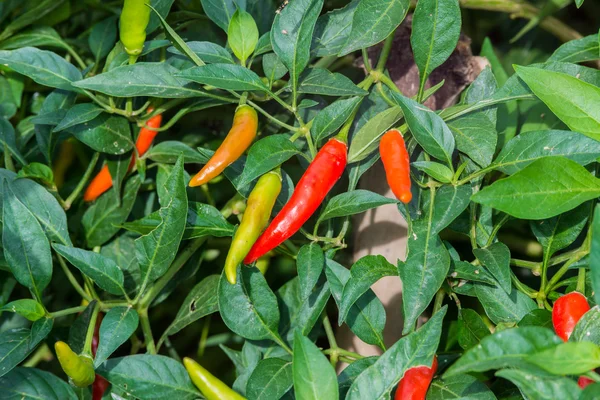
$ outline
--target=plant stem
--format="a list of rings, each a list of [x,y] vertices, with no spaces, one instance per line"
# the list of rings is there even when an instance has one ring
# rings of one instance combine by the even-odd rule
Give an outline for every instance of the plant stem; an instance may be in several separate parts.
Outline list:
[[[582,249],[577,253],[569,260],[558,270],[543,289],[545,294],[549,293],[551,288],[556,284],[569,269],[571,265],[582,259],[584,257],[589,253],[589,249]]]
[[[330,355],[330,361],[331,365],[335,368],[338,362],[339,358],[338,346],[336,340],[334,332],[328,317],[326,313],[324,312],[322,317],[322,321],[326,334],[330,347],[333,350]]]
[[[156,354],[156,348],[151,328],[148,315],[148,309],[145,307],[137,309],[140,320],[141,325],[145,340],[147,350],[149,354]]]
[[[393,44],[393,40],[395,35],[395,30],[386,38],[381,51],[376,68],[376,71],[383,72]]]
[[[60,265],[68,279],[71,284],[82,298],[88,301],[92,301],[92,297],[87,294],[74,276],[69,269],[64,260],[58,253],[57,256]]]
[[[291,355],[293,355],[293,351],[290,348],[278,335],[278,334],[271,332],[272,340],[285,350],[287,352]]]
[[[578,275],[577,283],[576,287],[576,291],[581,292],[579,293],[585,294],[585,289],[586,273],[586,269],[584,268],[579,268]]]
[[[11,156],[11,154],[6,144],[4,144],[4,154],[5,168],[13,172],[16,172],[16,170],[13,162]]]
[[[97,301],[94,306],[93,310],[87,330],[85,342],[82,353],[88,355],[92,358],[92,349],[91,349],[97,318],[100,309],[100,305]]]
[[[42,343],[35,352],[27,361],[23,363],[22,367],[32,368],[38,365],[40,361],[50,361],[54,358],[53,354],[46,343]]]
[[[68,210],[85,186],[87,182],[92,174],[95,166],[99,158],[99,154],[97,151],[92,158],[92,159],[88,165],[87,169],[79,182],[76,187],[73,191],[67,198],[64,203],[64,209]]]
[[[77,313],[84,311],[87,307],[88,306],[75,306],[77,307],[73,307],[54,312],[50,313],[51,318],[57,318]]]
[[[283,122],[272,116],[255,103],[249,100],[247,100],[247,104],[251,105],[252,107],[272,121],[278,125],[293,132],[297,131],[300,128],[292,126]]]
[[[443,288],[440,288],[436,294],[433,309],[432,314],[434,314],[441,309],[446,294]]]

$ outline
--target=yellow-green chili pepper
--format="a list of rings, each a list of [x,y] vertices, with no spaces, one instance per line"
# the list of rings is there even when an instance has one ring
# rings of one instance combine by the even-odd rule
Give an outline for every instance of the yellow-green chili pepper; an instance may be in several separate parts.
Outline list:
[[[236,284],[236,279],[237,267],[248,253],[254,243],[267,225],[269,218],[277,197],[281,190],[282,185],[280,172],[278,170],[269,172],[261,177],[248,197],[247,206],[239,226],[233,237],[231,246],[225,262],[225,273],[228,280],[231,284]]]
[[[120,39],[124,46],[126,51],[130,56],[130,60],[135,60],[142,52],[146,36],[146,28],[149,22],[151,10],[148,6],[151,0],[125,0],[120,19]]]
[[[245,400],[245,398],[240,395],[192,359],[186,357],[183,361],[184,364],[192,381],[205,397],[209,400]]]
[[[90,356],[82,355],[78,355],[72,351],[68,344],[61,341],[55,342],[55,349],[58,359],[63,370],[71,380],[76,387],[86,387],[92,384],[95,379],[95,371],[93,365],[93,361]]]

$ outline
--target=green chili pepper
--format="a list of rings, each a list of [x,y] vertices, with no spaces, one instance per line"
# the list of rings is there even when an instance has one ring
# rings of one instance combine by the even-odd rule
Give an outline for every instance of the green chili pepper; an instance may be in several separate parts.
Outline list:
[[[267,224],[276,199],[282,188],[281,175],[279,171],[271,171],[260,178],[248,198],[247,206],[239,226],[232,240],[231,246],[225,262],[225,273],[228,280],[231,284],[236,284],[236,279],[237,267],[243,260],[250,250],[252,246],[264,229]]]
[[[205,397],[209,400],[245,400],[245,398],[240,395],[221,381],[198,363],[191,359],[186,357],[183,362],[187,371],[192,381]]]
[[[68,344],[61,341],[55,342],[55,349],[58,359],[63,370],[71,380],[76,387],[86,387],[92,384],[95,379],[95,371],[93,365],[93,361],[90,356],[82,355],[78,355],[72,351]]]
[[[141,54],[146,37],[146,28],[149,22],[151,10],[148,6],[151,2],[148,0],[125,0],[120,19],[120,39],[124,46],[126,51],[130,56],[130,60],[134,60]]]

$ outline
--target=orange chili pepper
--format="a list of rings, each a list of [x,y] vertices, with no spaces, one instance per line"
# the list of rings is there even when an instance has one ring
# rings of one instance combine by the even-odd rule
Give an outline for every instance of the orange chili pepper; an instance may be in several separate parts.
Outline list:
[[[398,130],[392,129],[384,134],[380,142],[380,153],[386,174],[387,181],[395,196],[405,204],[410,202],[412,198],[409,161],[409,156],[402,136]]]
[[[258,117],[256,111],[251,107],[247,105],[243,105],[238,107],[235,113],[232,127],[227,135],[225,139],[208,162],[189,182],[189,186],[193,187],[202,185],[208,182],[222,173],[225,168],[237,160],[245,151],[249,147],[256,136],[258,124]]]
[[[84,201],[92,201],[96,199],[102,194],[112,187],[112,179],[107,165],[104,165],[100,171],[93,179],[88,186],[84,194]],[[141,156],[147,152],[158,132],[148,128],[158,129],[160,127],[162,120],[162,115],[159,114],[149,119],[146,124],[150,128],[145,127],[141,128],[136,142],[137,153]],[[131,171],[135,163],[136,157],[134,152],[127,171]],[[148,108],[148,112],[152,112],[153,108]]]

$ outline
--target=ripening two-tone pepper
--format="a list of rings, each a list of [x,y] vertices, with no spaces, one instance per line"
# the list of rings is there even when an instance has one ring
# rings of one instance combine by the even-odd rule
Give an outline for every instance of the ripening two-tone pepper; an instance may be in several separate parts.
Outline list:
[[[135,62],[135,60],[142,52],[146,37],[146,29],[150,19],[151,10],[148,6],[151,0],[125,0],[121,13],[119,26],[120,34],[120,39],[124,47],[126,52],[130,57],[130,62]]]
[[[564,341],[568,341],[575,327],[582,316],[590,310],[590,307],[585,296],[578,292],[571,292],[559,298],[554,304],[552,312],[552,320],[554,329],[557,335]],[[585,377],[580,377],[577,384],[582,388],[595,382]]]
[[[192,381],[204,396],[208,400],[245,400],[245,398],[240,395],[224,383],[195,361],[186,357],[183,361],[185,367]]]
[[[107,165],[104,165],[100,171],[93,179],[88,186],[84,194],[84,201],[90,202],[95,200],[113,186],[112,178]],[[141,156],[147,152],[152,144],[154,139],[158,133],[156,129],[160,128],[162,120],[162,115],[159,114],[149,119],[146,123],[147,127],[141,128],[136,141],[136,145],[137,153]],[[134,152],[127,171],[131,171],[135,164],[136,156]],[[147,110],[152,113],[152,107]]]
[[[55,350],[60,364],[63,370],[71,380],[76,387],[86,387],[92,384],[95,379],[95,371],[93,365],[93,361],[91,357],[86,355],[79,355],[72,351],[68,344],[61,341],[55,342]]]
[[[285,241],[297,232],[319,207],[328,193],[341,176],[347,164],[347,144],[333,137],[319,151],[299,181],[290,199],[255,243],[244,260],[244,264],[250,264]]]
[[[251,107],[247,105],[242,105],[237,108],[235,113],[232,126],[226,137],[219,147],[207,163],[189,182],[189,186],[193,187],[203,185],[219,175],[230,165],[242,156],[245,151],[249,148],[256,136],[258,125],[258,117],[256,111]]]
[[[247,205],[240,224],[233,237],[231,246],[227,255],[224,268],[227,279],[231,284],[235,284],[237,279],[237,267],[244,259],[259,236],[267,225],[276,200],[281,190],[282,185],[281,180],[281,175],[279,171],[272,171],[260,177],[248,198]]]
[[[380,142],[380,154],[384,167],[388,184],[397,199],[406,204],[412,200],[410,173],[410,160],[403,137],[398,130],[392,129],[384,134]]]
[[[395,394],[395,400],[425,400],[428,389],[437,370],[438,364],[437,358],[435,355],[431,367],[421,366],[408,369],[400,381]]]

